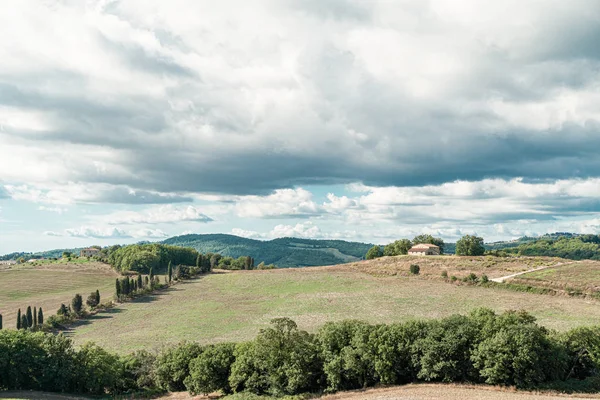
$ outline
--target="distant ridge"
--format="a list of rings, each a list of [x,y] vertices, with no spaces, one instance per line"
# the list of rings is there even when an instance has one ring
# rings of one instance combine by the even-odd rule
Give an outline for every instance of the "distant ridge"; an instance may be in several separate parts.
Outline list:
[[[205,253],[210,252],[219,253],[225,256],[237,257],[249,255],[254,258],[256,263],[264,262],[268,264],[274,264],[280,268],[310,266],[331,265],[355,261],[361,259],[373,244],[357,242],[351,242],[340,240],[318,240],[287,237],[266,241],[245,238],[233,235],[223,234],[191,234],[169,238],[160,243],[194,248],[199,251]]]

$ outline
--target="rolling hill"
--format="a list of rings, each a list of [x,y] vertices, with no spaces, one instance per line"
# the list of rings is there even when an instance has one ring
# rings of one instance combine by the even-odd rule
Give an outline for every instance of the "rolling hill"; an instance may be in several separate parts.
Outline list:
[[[280,268],[331,265],[360,260],[372,245],[358,242],[350,242],[339,240],[318,240],[294,238],[281,238],[268,241],[262,241],[224,234],[189,234],[170,238],[160,242],[166,244],[193,248],[203,253],[210,252],[232,257],[249,256],[254,257],[256,264],[263,262],[267,264],[274,264]]]

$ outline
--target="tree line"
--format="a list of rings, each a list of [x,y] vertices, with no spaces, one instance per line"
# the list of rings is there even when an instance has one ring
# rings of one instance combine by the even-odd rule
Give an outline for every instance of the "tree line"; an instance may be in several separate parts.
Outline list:
[[[364,259],[373,259],[385,256],[391,256],[406,255],[411,247],[422,243],[437,245],[440,249],[440,254],[444,254],[444,249],[446,245],[442,239],[434,237],[428,234],[416,235],[412,241],[408,239],[403,239],[397,240],[383,247],[376,245],[370,248],[366,254]],[[475,256],[484,255],[485,251],[484,242],[483,238],[473,235],[465,235],[457,241],[455,249],[455,254],[461,256]]]
[[[225,343],[203,346],[193,342],[184,342],[155,353],[141,350],[126,356],[118,356],[90,343],[76,350],[69,338],[28,331],[0,331],[0,388],[8,390],[37,390],[92,394],[112,394],[162,390],[167,391],[187,390],[193,394],[221,392],[226,394],[244,392],[277,396],[342,391],[381,385],[405,384],[411,382],[461,382],[515,386],[519,388],[569,388],[573,390],[600,390],[600,327],[581,327],[562,333],[551,331],[537,324],[534,317],[524,312],[511,311],[498,314],[488,309],[476,309],[468,315],[456,315],[436,320],[374,325],[355,320],[327,323],[314,334],[299,330],[295,322],[287,318],[276,318],[251,341],[239,343]]]

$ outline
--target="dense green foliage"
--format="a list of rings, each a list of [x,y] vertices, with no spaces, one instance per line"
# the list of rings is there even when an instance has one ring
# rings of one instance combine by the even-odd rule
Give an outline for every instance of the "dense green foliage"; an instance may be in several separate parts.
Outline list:
[[[600,328],[578,328],[562,334],[550,331],[536,324],[534,317],[524,312],[506,312],[499,315],[488,309],[479,309],[466,316],[456,315],[439,320],[410,322],[386,325],[372,325],[358,321],[327,322],[315,335],[299,330],[294,322],[286,318],[274,319],[270,328],[263,329],[254,340],[245,343],[202,346],[188,342],[163,349],[157,356],[143,351],[123,357],[109,353],[90,343],[77,351],[66,337],[21,330],[0,330],[0,390],[37,390],[97,394],[159,389],[168,390],[187,390],[194,394],[220,391],[224,393],[246,392],[258,395],[293,395],[303,393],[357,389],[380,384],[399,384],[421,381],[485,383],[525,388],[569,386],[597,390],[600,371]]]
[[[411,240],[406,239],[401,239],[389,244],[384,247],[383,256],[390,256],[407,255],[408,251],[412,246]]]
[[[148,274],[151,268],[155,273],[161,271],[166,271],[169,263],[176,265],[182,265],[195,266],[198,255],[198,253],[195,249],[159,244],[136,244],[132,245],[120,247],[113,250],[108,257],[108,261],[117,271],[135,271]]]
[[[257,265],[262,262],[266,264],[273,264],[281,268],[308,266],[332,265],[361,259],[372,245],[363,243],[338,240],[317,240],[294,238],[281,238],[268,241],[254,240],[231,235],[219,234],[198,235],[193,234],[169,238],[161,243],[193,248],[202,253],[218,253],[225,257],[231,257],[236,259],[243,256],[251,256]]]
[[[466,235],[457,241],[455,251],[455,255],[466,256],[479,256],[485,254],[484,240],[480,237],[472,235]]]
[[[558,257],[576,260],[589,259],[600,260],[600,235],[580,235],[573,237],[560,237],[556,239],[542,238],[526,243],[521,244],[514,248],[507,249],[508,252],[525,256],[547,256]]]
[[[445,245],[444,241],[440,238],[436,238],[429,234],[422,234],[414,237],[412,241],[412,245],[422,244],[424,243],[433,244],[439,247],[440,251],[440,254],[444,254],[445,250]]]
[[[382,256],[383,254],[382,249],[381,251],[381,246],[375,245],[370,248],[365,255],[365,259],[369,260],[377,258]]]

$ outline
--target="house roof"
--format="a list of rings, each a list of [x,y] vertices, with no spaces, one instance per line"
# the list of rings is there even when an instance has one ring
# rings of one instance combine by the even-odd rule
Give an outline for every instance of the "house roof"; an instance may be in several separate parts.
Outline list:
[[[426,243],[421,243],[416,245],[415,245],[410,249],[415,248],[438,248],[440,247],[432,244]]]

